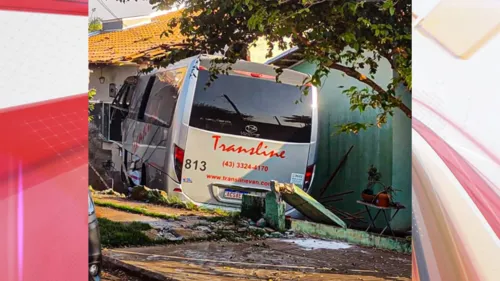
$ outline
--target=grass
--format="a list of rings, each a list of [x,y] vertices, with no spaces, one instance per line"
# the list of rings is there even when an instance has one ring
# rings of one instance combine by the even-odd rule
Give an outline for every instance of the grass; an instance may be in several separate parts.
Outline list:
[[[145,235],[142,231],[146,231],[151,229],[151,226],[149,224],[138,222],[134,222],[126,224],[112,221],[108,219],[104,218],[98,218],[101,238],[101,244],[103,247],[114,248],[118,247],[135,246],[147,246],[157,244],[157,242],[151,239]]]
[[[178,217],[177,215],[173,215],[155,212],[149,211],[144,208],[134,207],[114,203],[110,202],[103,202],[98,200],[94,200],[95,205],[103,207],[107,207],[112,208],[118,210],[125,211],[131,213],[143,215],[151,217],[159,218],[164,219],[173,219],[177,221]]]
[[[186,204],[185,202],[185,208],[188,210],[199,210],[198,206],[195,204],[191,202],[187,202]]]
[[[198,209],[199,211],[207,213],[216,215],[219,217],[230,217],[239,216],[239,212],[237,211],[233,212],[224,210],[220,208],[214,208],[214,209],[203,207],[198,207]]]
[[[215,241],[223,239],[234,242],[241,242],[241,238],[233,232],[220,229],[216,230],[214,234],[208,236],[203,238],[195,238],[185,239],[181,241],[170,241],[166,239],[151,239],[143,232],[153,228],[147,223],[137,222],[127,223],[115,222],[105,218],[98,218],[101,238],[101,243],[102,247],[107,248],[134,247],[149,246],[169,244],[179,244],[187,242],[208,241]]]
[[[206,213],[215,215],[219,217],[233,217],[237,216],[240,212],[232,212],[224,210],[220,208],[211,208],[201,207],[197,205],[192,202],[184,202],[179,198],[175,196],[168,196],[166,197],[161,195],[158,190],[147,189],[148,195],[147,194],[148,203],[155,204],[162,206],[166,206],[176,208],[184,209],[192,211],[198,211]],[[141,208],[137,208],[129,207],[125,205],[116,204],[104,202],[100,202],[96,199],[96,205],[106,207],[114,208],[120,210],[128,211],[134,213],[146,215],[154,217],[164,218],[162,214],[151,212],[149,212]],[[92,192],[94,191],[90,185],[88,189]],[[216,218],[215,221],[219,221]],[[144,213],[148,212],[148,214]]]

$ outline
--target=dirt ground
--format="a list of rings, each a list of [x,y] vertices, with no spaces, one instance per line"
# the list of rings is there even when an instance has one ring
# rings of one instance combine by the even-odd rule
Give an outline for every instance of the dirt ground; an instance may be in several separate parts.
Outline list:
[[[209,281],[252,280],[312,280],[411,280],[411,256],[353,246],[347,249],[306,249],[293,243],[275,239],[269,239],[264,241],[236,243],[224,242],[205,242],[163,246],[106,250],[105,254],[128,264],[147,269],[175,279],[181,281],[195,280]]]
[[[134,222],[132,221],[145,222],[147,223],[152,222],[158,222],[163,220],[159,219],[138,214],[129,213],[109,208],[97,206],[95,208],[97,217],[100,218],[106,218],[113,221],[126,223],[127,222]]]
[[[117,270],[106,270],[102,272],[101,273],[101,281],[141,281],[140,279],[133,277],[129,276],[125,273],[121,271]]]

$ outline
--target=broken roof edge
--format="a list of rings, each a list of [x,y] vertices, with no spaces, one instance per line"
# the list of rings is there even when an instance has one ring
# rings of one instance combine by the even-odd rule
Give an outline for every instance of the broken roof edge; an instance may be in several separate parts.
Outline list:
[[[167,53],[171,51],[172,49],[177,47],[181,47],[185,45],[183,42],[178,44],[162,44],[157,46],[153,46],[150,48],[131,55],[112,58],[108,60],[93,60],[89,59],[88,63],[91,64],[101,64],[101,65],[105,64],[110,65],[120,63],[130,63],[141,64],[136,60],[149,61],[154,61],[160,58],[165,57]]]
[[[112,66],[139,66],[140,64],[135,62],[119,61],[115,61],[111,62],[92,62],[88,64],[89,68],[96,68]]]
[[[102,33],[104,32],[102,30],[98,30],[96,31],[90,32],[88,33],[88,37],[90,37],[101,34]]]

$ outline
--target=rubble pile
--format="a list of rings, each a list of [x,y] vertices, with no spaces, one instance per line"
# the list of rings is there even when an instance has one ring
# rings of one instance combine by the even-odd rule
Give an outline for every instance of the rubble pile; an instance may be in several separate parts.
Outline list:
[[[278,238],[282,239],[295,237],[294,231],[280,232],[275,230],[267,226],[264,219],[260,219],[257,223],[249,219],[227,220],[220,219],[216,221],[202,220],[198,220],[199,218],[192,217],[184,220],[174,220],[159,224],[151,223],[152,229],[147,231],[146,235],[155,240],[166,240],[171,242],[212,240],[224,242],[241,242],[272,238]]]
[[[89,190],[92,194],[101,195],[108,195],[115,196],[120,198],[124,198],[126,197],[125,195],[115,191],[112,189],[111,188],[100,191],[95,190],[91,187],[93,186],[89,186]]]

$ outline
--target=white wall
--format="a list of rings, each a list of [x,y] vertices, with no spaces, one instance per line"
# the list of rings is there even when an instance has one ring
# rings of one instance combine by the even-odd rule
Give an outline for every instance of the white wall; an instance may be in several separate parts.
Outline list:
[[[116,0],[105,0],[101,2],[94,0],[88,0],[89,16],[102,18],[100,19],[105,20],[120,18],[140,16],[148,15],[154,12],[153,7],[147,0],[129,1],[122,3]],[[106,7],[114,13],[112,15],[106,8]],[[96,12],[92,12],[94,8]]]
[[[106,102],[110,102],[114,99],[109,96],[109,84],[114,82],[118,90],[119,90],[126,78],[130,76],[136,75],[138,70],[138,66],[107,66],[102,69],[102,76],[105,77],[105,83],[100,85],[99,77],[101,77],[101,68],[92,68],[93,73],[90,74],[89,89],[96,89],[96,95],[94,99]]]
[[[261,37],[255,42],[256,46],[252,45],[249,49],[250,53],[250,58],[252,62],[263,63],[270,59],[270,57],[267,57],[268,48],[267,41],[264,37]],[[271,58],[276,56],[286,51],[287,50],[283,50],[279,49],[277,45],[275,45],[272,54]],[[284,41],[289,41],[288,39]]]

